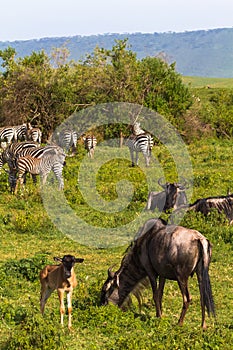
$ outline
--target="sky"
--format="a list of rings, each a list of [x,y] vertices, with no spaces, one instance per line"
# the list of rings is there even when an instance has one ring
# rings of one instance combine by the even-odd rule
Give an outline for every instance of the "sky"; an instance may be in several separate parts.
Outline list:
[[[6,0],[0,4],[1,11],[0,14],[0,41],[8,41],[37,39],[47,37],[56,37],[82,35],[94,35],[110,33],[132,33],[139,32],[143,33],[180,32],[198,30],[205,30],[219,28],[229,28],[233,27],[233,0]]]

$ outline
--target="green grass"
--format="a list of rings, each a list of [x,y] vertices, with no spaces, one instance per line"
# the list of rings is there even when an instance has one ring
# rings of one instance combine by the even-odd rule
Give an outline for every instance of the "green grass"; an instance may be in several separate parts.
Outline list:
[[[183,76],[182,79],[184,83],[188,85],[192,88],[204,88],[202,87],[209,88],[233,88],[233,78],[209,78],[205,77],[187,76]]]
[[[204,333],[200,328],[201,318],[199,295],[196,277],[190,278],[190,289],[193,300],[187,313],[183,327],[178,327],[177,324],[182,305],[182,299],[176,282],[167,281],[164,292],[163,307],[163,317],[160,321],[156,317],[150,289],[145,290],[141,313],[135,299],[131,309],[124,313],[112,304],[106,307],[99,307],[100,290],[107,276],[107,268],[115,263],[117,269],[128,243],[140,225],[132,226],[134,231],[130,237],[125,234],[124,225],[134,219],[141,218],[141,213],[146,203],[148,188],[155,187],[162,168],[170,182],[177,180],[177,176],[174,161],[164,146],[156,146],[153,151],[155,159],[149,169],[145,169],[141,157],[140,162],[141,168],[130,168],[128,160],[123,158],[128,149],[115,150],[109,161],[104,149],[97,148],[94,160],[85,162],[78,155],[74,158],[67,158],[67,165],[64,170],[65,184],[64,192],[67,203],[76,214],[96,226],[109,227],[110,233],[114,226],[119,226],[120,239],[115,241],[115,246],[110,247],[111,236],[107,237],[109,244],[101,249],[91,245],[92,228],[86,229],[67,222],[65,227],[77,234],[78,240],[73,240],[59,230],[59,217],[50,218],[45,210],[40,194],[39,186],[35,189],[29,178],[25,191],[15,196],[7,193],[7,177],[5,173],[0,173],[0,189],[1,193],[0,216],[1,257],[0,262],[0,313],[1,317],[0,336],[0,349],[7,349],[104,349],[108,350],[123,349],[231,349],[233,341],[233,302],[232,291],[233,275],[232,271],[233,257],[233,229],[223,217],[219,217],[214,213],[205,218],[198,214],[187,214],[182,221],[185,226],[197,229],[205,235],[213,244],[213,256],[210,268],[210,275],[216,308],[217,319],[207,318],[207,329]],[[230,140],[206,140],[190,144],[188,148],[193,166],[194,186],[190,201],[192,202],[201,197],[226,194],[228,188],[232,188],[233,169],[231,164],[232,144]],[[79,264],[75,267],[78,283],[73,295],[73,328],[71,332],[66,329],[67,316],[63,330],[59,324],[59,308],[56,292],[51,296],[47,303],[44,319],[39,313],[39,293],[40,289],[38,275],[40,269],[44,264],[53,262],[53,256],[62,256],[69,253],[85,259],[83,264]],[[133,190],[132,199],[127,207],[116,213],[104,212],[105,202],[115,202],[119,196],[126,196],[116,184],[123,179],[131,182]],[[88,196],[81,189],[81,165],[86,173],[84,184],[89,185],[92,179],[87,169],[96,170],[96,187],[89,186],[90,192]],[[60,213],[60,218],[66,218],[67,213],[64,208]],[[95,209],[87,201],[95,200]],[[103,205],[102,211],[98,210],[99,204]],[[94,168],[102,160],[101,166]],[[53,190],[47,185],[46,190]],[[98,203],[99,197],[104,202]],[[84,237],[82,244],[79,237]]]

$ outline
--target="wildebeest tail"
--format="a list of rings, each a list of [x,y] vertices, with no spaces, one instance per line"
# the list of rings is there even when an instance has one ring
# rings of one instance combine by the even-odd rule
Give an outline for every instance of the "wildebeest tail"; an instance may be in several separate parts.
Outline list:
[[[202,252],[203,256],[202,277],[202,291],[201,291],[204,302],[205,305],[208,313],[208,315],[213,314],[213,316],[216,316],[215,309],[211,285],[209,275],[209,266],[211,258],[212,251],[210,242],[207,240],[201,240]]]

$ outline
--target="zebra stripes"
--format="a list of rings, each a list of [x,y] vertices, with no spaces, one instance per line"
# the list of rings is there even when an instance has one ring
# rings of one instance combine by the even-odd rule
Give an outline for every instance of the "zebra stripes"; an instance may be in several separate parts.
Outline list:
[[[0,143],[5,142],[9,145],[12,142],[17,140],[17,138],[15,128],[10,126],[11,127],[1,127],[0,130]]]
[[[14,143],[9,145],[3,152],[0,157],[0,170],[4,164],[8,163],[9,170],[5,170],[8,174],[8,179],[11,190],[15,188],[16,181],[18,169],[17,163],[19,158],[25,156],[30,156],[34,158],[40,158],[46,154],[49,153],[56,155],[57,154],[63,153],[62,149],[58,146],[50,145],[43,147],[38,147],[38,144],[33,142],[25,141],[26,142]],[[36,182],[36,176],[32,175],[34,183]],[[24,175],[24,183],[26,183],[26,172]]]
[[[61,131],[59,135],[59,140],[58,142],[59,146],[63,148],[65,152],[67,152],[68,153],[71,148],[72,150],[72,154],[74,154],[76,150],[77,143],[78,137],[77,132],[73,130],[69,130],[68,129]]]
[[[92,158],[94,157],[94,151],[97,144],[97,140],[95,136],[93,135],[88,135],[84,137],[83,137],[85,149],[88,151],[88,155],[91,159]]]
[[[16,141],[26,141],[27,139],[27,133],[28,129],[27,128],[27,124],[25,123],[21,125],[14,126],[16,137]]]
[[[53,151],[44,154],[41,158],[35,158],[29,155],[23,156],[25,157],[20,157],[17,161],[18,178],[16,183],[15,192],[17,194],[18,184],[22,185],[24,180],[24,173],[28,172],[33,175],[40,175],[42,184],[43,185],[46,183],[47,177],[52,170],[59,183],[59,189],[64,189],[64,182],[62,174],[63,167],[65,164],[65,153]]]
[[[8,163],[9,168],[12,168],[13,166],[14,160],[19,154],[25,150],[33,149],[37,147],[39,145],[33,142],[23,141],[25,142],[19,142],[10,144],[2,153],[0,157],[0,170],[1,170],[4,164],[7,163]]]
[[[151,151],[153,146],[153,140],[152,135],[144,133],[146,134],[141,134],[137,136],[131,135],[128,140],[127,144],[129,149],[132,163],[132,166],[138,165],[139,153],[141,151],[145,159],[146,166],[149,166],[150,159],[151,155]]]
[[[34,142],[38,142],[36,143],[41,144],[42,134],[41,130],[39,128],[35,128],[31,127],[31,128],[27,130],[27,139],[32,141]]]

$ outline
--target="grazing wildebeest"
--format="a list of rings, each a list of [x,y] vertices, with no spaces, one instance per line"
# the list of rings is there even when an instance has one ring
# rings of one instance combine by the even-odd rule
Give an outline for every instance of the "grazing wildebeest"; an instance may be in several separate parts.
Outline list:
[[[58,265],[48,265],[44,267],[40,273],[41,292],[40,305],[41,313],[44,314],[44,308],[47,300],[51,294],[55,289],[57,290],[60,304],[60,311],[61,323],[63,326],[63,319],[65,311],[64,300],[64,292],[67,292],[68,319],[68,327],[71,328],[72,297],[73,288],[75,288],[77,284],[76,277],[74,270],[75,263],[81,263],[85,260],[81,258],[76,258],[71,255],[66,255],[62,257],[64,258],[54,257],[54,260],[62,263]]]
[[[215,311],[208,270],[211,258],[211,243],[198,231],[179,226],[171,225],[167,225],[166,222],[160,219],[154,219],[153,225],[148,225],[148,230],[142,229],[142,234],[132,243],[122,261],[119,270],[115,272],[108,271],[108,278],[102,287],[101,296],[101,304],[105,306],[108,302],[112,302],[122,308],[127,300],[131,292],[137,291],[138,284],[148,278],[152,288],[154,301],[156,308],[156,316],[161,318],[162,310],[162,299],[165,282],[166,279],[177,281],[183,298],[183,305],[178,324],[183,325],[184,318],[189,305],[191,301],[191,296],[188,289],[188,278],[196,273],[199,285],[202,314],[202,328],[206,329],[205,314],[205,306],[209,315],[211,313],[215,316]],[[159,285],[157,288],[157,279],[159,276]]]
[[[184,179],[183,183],[169,183],[171,182],[162,183],[162,178],[158,179],[158,183],[164,190],[165,191],[157,192],[153,191],[149,193],[146,208],[146,210],[153,210],[157,209],[162,212],[165,212],[170,209],[176,209],[182,205],[188,204],[187,203],[187,197],[185,191],[188,187],[187,186],[186,187],[187,183]]]
[[[183,205],[175,211],[173,213],[173,217],[174,219],[174,215],[178,214],[180,210],[184,209],[187,211],[194,210],[192,211],[200,212],[204,215],[207,216],[211,211],[211,210],[215,209],[217,210],[219,214],[224,213],[229,221],[230,225],[231,224],[233,223],[233,194],[225,196],[221,196],[209,197],[196,200],[193,204]]]

